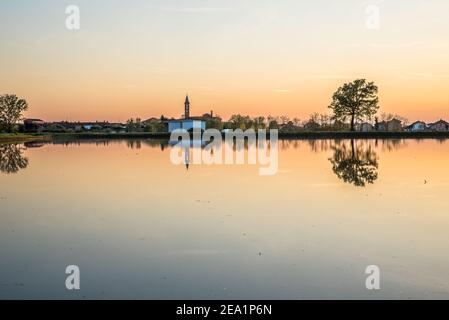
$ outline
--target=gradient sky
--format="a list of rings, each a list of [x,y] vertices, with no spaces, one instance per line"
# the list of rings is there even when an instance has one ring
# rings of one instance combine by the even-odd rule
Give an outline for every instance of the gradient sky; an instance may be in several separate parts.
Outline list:
[[[287,115],[304,119],[312,112],[326,113],[333,92],[343,83],[361,77],[374,81],[379,85],[381,111],[400,114],[411,120],[420,119],[430,121],[449,117],[449,0],[399,0],[377,1],[349,0],[146,0],[74,0],[70,1],[50,0],[0,0],[0,93],[14,93],[29,100],[30,109],[25,116],[53,120],[99,120],[124,121],[130,117],[175,116],[182,115],[184,95],[190,93],[193,114],[201,114],[212,110],[226,118],[234,113],[257,115]],[[65,7],[70,4],[79,5],[81,12],[81,30],[69,31],[65,26]],[[370,30],[365,27],[367,16],[365,11],[367,4],[378,4],[381,11],[381,30]]]

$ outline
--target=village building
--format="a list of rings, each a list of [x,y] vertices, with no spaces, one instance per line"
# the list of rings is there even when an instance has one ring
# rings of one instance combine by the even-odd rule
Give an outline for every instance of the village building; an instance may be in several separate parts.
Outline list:
[[[375,127],[376,131],[387,131],[387,125],[386,121],[382,121],[377,123],[376,123]]]
[[[211,109],[210,113],[207,113],[203,114],[202,118],[206,120],[211,119],[215,118],[214,117],[213,111]]]
[[[449,123],[441,119],[441,120],[438,121],[434,123],[430,123],[428,126],[430,130],[442,132],[443,131],[449,131]]]
[[[386,122],[386,127],[387,131],[402,131],[403,129],[402,125],[402,121],[399,120],[395,118]]]
[[[39,119],[25,119],[24,122],[24,131],[27,132],[38,132],[42,130],[45,124],[45,123],[43,120]]]
[[[206,120],[202,117],[198,117],[190,116],[190,103],[189,98],[187,95],[184,104],[185,107],[184,112],[184,117],[180,119],[172,119],[165,121],[168,125],[168,132],[171,133],[175,130],[182,129],[190,132],[194,130],[198,130],[205,131],[206,129]],[[213,114],[210,115],[213,116]]]
[[[153,117],[151,118],[150,118],[141,122],[142,125],[147,125],[152,123],[161,121],[162,120],[154,117]]]
[[[385,131],[394,132],[403,131],[402,121],[399,120],[395,118],[392,119],[388,121],[382,121],[376,124],[376,128],[374,128],[378,131]]]
[[[425,131],[427,128],[427,126],[425,122],[421,121],[417,121],[413,123],[405,128],[405,131],[412,132],[416,132]]]
[[[374,131],[374,126],[371,124],[367,122],[365,122],[358,125],[358,131],[363,132],[369,132]]]

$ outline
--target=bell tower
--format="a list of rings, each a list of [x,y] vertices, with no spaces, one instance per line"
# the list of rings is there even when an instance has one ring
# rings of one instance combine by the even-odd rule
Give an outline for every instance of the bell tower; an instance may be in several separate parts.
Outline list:
[[[186,119],[190,117],[190,104],[188,95],[186,95],[185,106],[185,111],[184,116]]]

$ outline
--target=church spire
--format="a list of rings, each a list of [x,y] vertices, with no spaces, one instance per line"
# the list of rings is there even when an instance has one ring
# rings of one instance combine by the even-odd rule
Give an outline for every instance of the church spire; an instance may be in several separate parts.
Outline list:
[[[190,103],[188,95],[186,95],[185,104],[185,111],[184,116],[185,118],[189,118],[190,116]]]

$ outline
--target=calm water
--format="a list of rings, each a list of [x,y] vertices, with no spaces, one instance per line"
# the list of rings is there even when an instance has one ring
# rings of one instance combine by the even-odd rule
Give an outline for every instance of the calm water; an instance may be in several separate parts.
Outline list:
[[[285,141],[279,143],[279,172],[273,176],[259,176],[258,165],[205,165],[175,166],[169,161],[170,146],[156,141],[108,141],[14,145],[0,145],[0,298],[78,298],[223,299],[380,298],[449,298],[449,142],[434,140],[324,141]],[[81,272],[81,290],[73,293],[65,288],[65,267],[72,264],[79,265]],[[368,291],[365,287],[365,267],[376,264],[381,269],[381,291]]]

